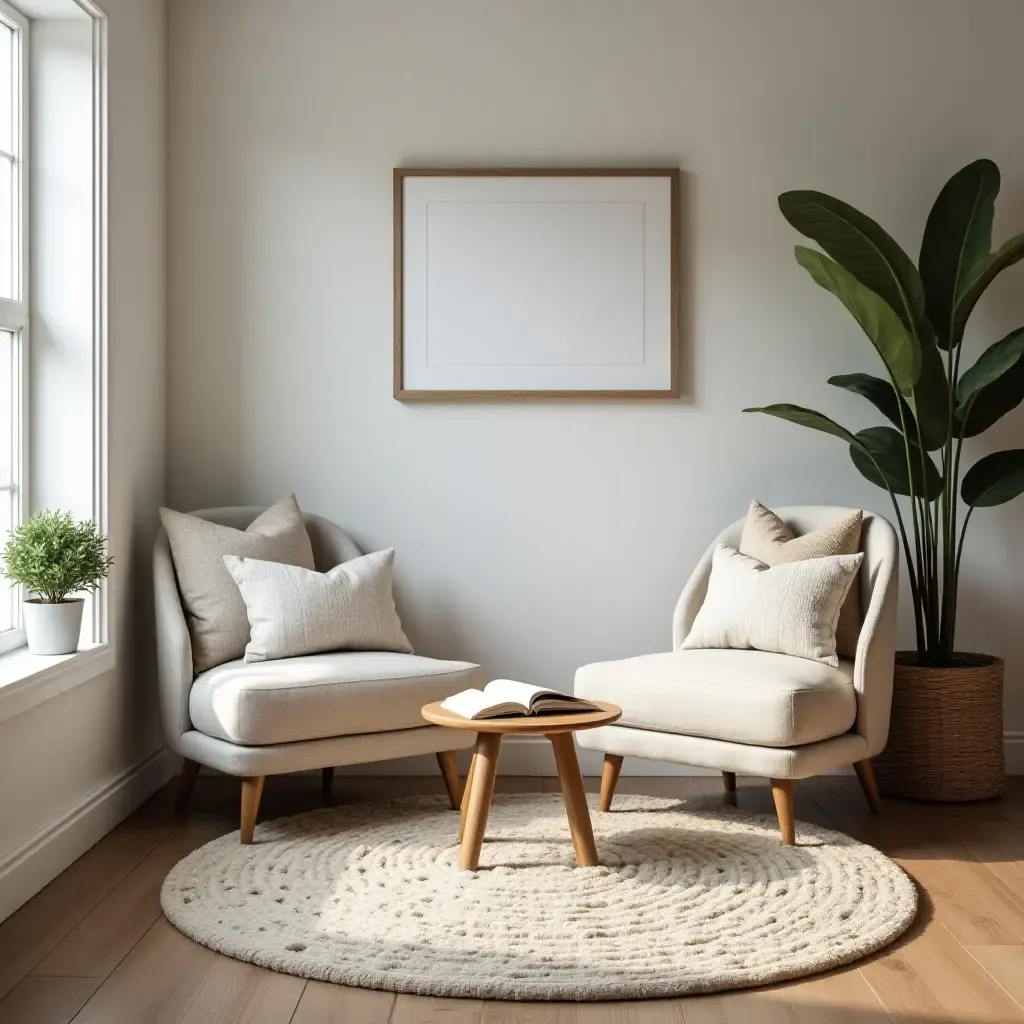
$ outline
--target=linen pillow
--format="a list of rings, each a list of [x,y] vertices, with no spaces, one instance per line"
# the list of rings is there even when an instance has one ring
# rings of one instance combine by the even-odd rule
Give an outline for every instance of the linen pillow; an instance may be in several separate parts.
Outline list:
[[[834,633],[842,603],[859,569],[863,554],[820,557],[771,567],[720,544],[714,550],[707,594],[681,649],[733,648],[752,649],[800,657],[838,668]]]
[[[301,567],[229,555],[223,561],[236,583],[246,607],[252,636],[245,650],[245,661],[250,663],[338,650],[386,651],[412,653],[413,649],[405,635],[392,598],[393,548],[355,558],[321,574]]]
[[[169,541],[179,588],[191,638],[194,674],[199,674],[219,664],[242,657],[249,638],[249,626],[244,602],[222,559],[226,553],[298,565],[311,570],[314,566],[312,548],[295,495],[288,495],[260,514],[244,531],[213,523],[196,516],[161,508],[160,516]]]
[[[772,567],[791,562],[826,556],[855,554],[860,551],[863,511],[859,510],[799,537],[772,511],[754,499],[749,508],[738,551]],[[855,657],[862,619],[859,586],[855,583],[850,587],[841,610],[836,632],[837,655],[847,658]]]

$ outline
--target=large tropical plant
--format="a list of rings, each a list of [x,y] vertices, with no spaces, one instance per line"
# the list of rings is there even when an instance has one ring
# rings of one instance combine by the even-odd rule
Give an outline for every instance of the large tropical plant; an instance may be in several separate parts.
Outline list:
[[[789,223],[825,251],[796,246],[796,259],[818,285],[835,295],[855,318],[882,360],[885,378],[857,372],[831,377],[828,383],[865,397],[891,423],[852,432],[818,411],[783,403],[743,411],[769,414],[834,436],[848,444],[852,462],[864,477],[890,494],[906,558],[913,601],[919,664],[953,665],[959,574],[965,534],[974,509],[1006,503],[1024,491],[1024,449],[998,451],[981,457],[960,479],[963,441],[983,432],[1024,399],[1024,327],[1016,329],[986,349],[972,366],[961,372],[964,331],[970,316],[984,291],[1001,272],[1024,258],[1024,232],[992,250],[992,225],[1001,176],[991,160],[977,160],[956,173],[942,189],[927,218],[917,265],[875,221],[838,199],[816,191],[791,191],[779,196],[780,209]],[[899,498],[906,499],[911,528],[909,533]],[[958,491],[967,509],[960,522]]]

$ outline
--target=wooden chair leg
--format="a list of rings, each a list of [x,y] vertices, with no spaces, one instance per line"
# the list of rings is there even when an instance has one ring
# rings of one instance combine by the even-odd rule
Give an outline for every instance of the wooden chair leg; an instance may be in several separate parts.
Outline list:
[[[185,758],[183,762],[175,801],[173,807],[175,813],[184,813],[191,795],[201,766],[198,762]]]
[[[726,793],[735,793],[737,788],[736,777],[736,773],[729,771],[722,771],[722,775],[724,786]]]
[[[242,779],[240,839],[241,844],[248,845],[252,843],[264,782],[264,776],[255,776]]]
[[[460,810],[462,795],[455,751],[438,751],[436,755],[437,761],[444,780],[451,806],[453,810]]]
[[[321,790],[324,801],[329,801],[332,796],[334,769],[333,767],[322,767]]]
[[[794,796],[794,784],[792,780],[780,779],[770,779],[772,790],[783,843],[787,845],[795,845],[795,819]]]
[[[881,799],[872,765],[870,759],[865,759],[854,763],[854,768],[869,805],[873,813],[881,813]]]
[[[601,812],[606,812],[610,810],[611,805],[623,760],[623,756],[605,753],[602,768],[600,798],[599,804]]]

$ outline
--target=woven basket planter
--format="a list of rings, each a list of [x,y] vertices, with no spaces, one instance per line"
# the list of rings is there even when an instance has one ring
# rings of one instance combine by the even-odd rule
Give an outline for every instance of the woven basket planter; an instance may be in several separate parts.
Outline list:
[[[954,667],[919,667],[916,652],[897,652],[890,729],[887,747],[873,762],[880,788],[887,795],[933,801],[967,801],[991,798],[999,794],[1004,781],[1003,712],[1004,665],[1002,659],[976,654],[956,653]]]

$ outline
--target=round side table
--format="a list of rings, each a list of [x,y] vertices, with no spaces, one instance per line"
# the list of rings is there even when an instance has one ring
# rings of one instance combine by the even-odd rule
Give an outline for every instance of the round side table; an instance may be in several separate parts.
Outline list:
[[[552,744],[577,863],[581,868],[599,864],[583,783],[576,755],[572,732],[610,724],[621,718],[622,710],[609,702],[595,701],[600,710],[594,712],[469,720],[446,711],[436,702],[423,706],[421,713],[425,720],[437,725],[477,732],[477,741],[461,804],[459,869],[472,871],[477,869],[493,792],[501,741],[505,735],[544,734]]]

